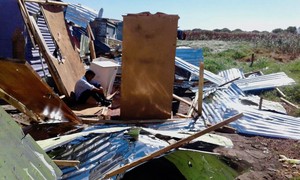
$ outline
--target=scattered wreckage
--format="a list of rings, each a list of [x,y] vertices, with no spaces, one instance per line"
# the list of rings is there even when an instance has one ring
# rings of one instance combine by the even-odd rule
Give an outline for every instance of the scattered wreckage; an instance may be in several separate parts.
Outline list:
[[[122,64],[114,59],[108,60],[116,65],[107,82],[107,95],[118,96],[117,92],[110,95],[118,66],[122,65],[121,79],[120,108],[115,108],[118,115],[113,115],[113,111],[104,107],[74,107],[71,95],[76,81],[84,74],[86,67],[83,57],[89,54],[92,60],[99,56],[94,47],[95,34],[92,27],[88,25],[86,29],[76,26],[77,30],[83,30],[83,35],[79,46],[74,39],[74,34],[70,33],[70,25],[75,29],[74,24],[65,22],[64,11],[67,3],[53,1],[23,0],[6,1],[6,6],[13,11],[3,15],[14,13],[15,22],[7,24],[11,27],[3,41],[11,42],[12,35],[14,40],[8,51],[1,53],[0,64],[1,69],[0,76],[0,97],[29,117],[28,122],[17,121],[23,127],[23,131],[4,110],[0,107],[1,139],[2,144],[9,142],[5,150],[1,151],[0,175],[9,179],[28,177],[39,179],[101,179],[125,177],[137,167],[155,158],[163,156],[170,159],[179,169],[180,160],[189,162],[190,171],[197,172],[204,166],[196,165],[200,159],[185,160],[185,153],[194,153],[201,156],[206,162],[212,161],[225,170],[211,173],[210,177],[227,176],[233,178],[238,174],[218,160],[218,155],[208,151],[198,152],[199,149],[188,148],[184,145],[198,142],[216,146],[233,147],[230,139],[209,133],[228,124],[238,133],[252,135],[281,138],[299,139],[299,118],[288,116],[280,104],[263,100],[258,96],[252,95],[250,91],[275,88],[296,83],[282,72],[265,75],[257,73],[247,75],[238,69],[232,69],[215,74],[204,69],[202,51],[189,48],[176,48],[177,22],[179,17],[175,15],[140,13],[142,14],[128,14],[122,23],[118,22],[123,28],[122,40],[113,41],[122,44]],[[189,108],[185,114],[172,112],[174,101],[186,104]],[[189,179],[198,179],[204,175],[200,173],[186,173],[180,174]],[[182,92],[188,90],[193,94],[191,99],[181,97]],[[102,62],[108,58],[98,58],[94,62]],[[94,13],[87,11],[90,17],[97,17]],[[41,135],[43,131],[48,131],[46,136]],[[109,46],[105,43],[102,50]],[[51,84],[48,79],[54,80]],[[34,141],[29,134],[33,135]]]

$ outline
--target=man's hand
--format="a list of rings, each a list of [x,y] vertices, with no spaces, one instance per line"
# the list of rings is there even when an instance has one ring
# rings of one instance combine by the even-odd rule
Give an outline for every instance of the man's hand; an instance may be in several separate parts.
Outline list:
[[[101,87],[99,88],[93,88],[92,91],[97,92],[101,94],[104,94],[103,88]]]

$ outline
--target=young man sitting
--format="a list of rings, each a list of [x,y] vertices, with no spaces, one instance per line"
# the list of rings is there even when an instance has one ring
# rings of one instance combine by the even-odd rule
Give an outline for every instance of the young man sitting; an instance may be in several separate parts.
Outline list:
[[[111,101],[106,99],[104,95],[103,90],[99,83],[93,80],[94,76],[95,78],[95,73],[91,70],[87,70],[84,76],[79,80],[77,82],[75,86],[75,93],[76,101],[82,104],[86,102],[88,98],[92,96],[99,104],[105,106],[109,106],[111,103]]]

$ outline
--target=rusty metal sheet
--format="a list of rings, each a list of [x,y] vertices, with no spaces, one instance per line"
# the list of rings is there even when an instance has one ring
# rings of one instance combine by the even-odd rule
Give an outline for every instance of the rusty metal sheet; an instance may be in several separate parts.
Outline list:
[[[121,94],[121,117],[124,119],[166,119],[171,117],[172,98],[175,66],[175,58],[177,27],[179,17],[177,15],[155,14],[143,13],[141,14],[135,14],[124,16],[123,37],[122,73]]]
[[[45,120],[49,119],[54,120],[68,120],[77,123],[81,122],[80,121],[67,105],[60,99],[46,83],[42,81],[42,80],[30,66],[26,61],[13,59],[0,59],[0,82],[1,80],[0,87],[7,93],[15,98],[22,103],[28,108]]]

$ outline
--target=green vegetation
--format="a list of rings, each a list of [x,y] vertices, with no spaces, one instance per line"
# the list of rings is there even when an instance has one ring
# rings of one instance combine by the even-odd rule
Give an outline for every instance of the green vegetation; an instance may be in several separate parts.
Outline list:
[[[298,55],[300,51],[300,43],[299,37],[293,41],[291,36],[289,41],[285,40],[284,42],[278,43],[278,41],[272,43],[268,40],[256,42],[234,41],[218,41],[214,40],[210,41],[178,41],[178,45],[183,45],[195,48],[202,48],[203,50],[205,69],[217,74],[220,71],[232,68],[237,68],[242,69],[245,73],[259,71],[265,74],[280,72],[284,72],[296,81],[296,85],[291,86],[281,87],[280,89],[287,96],[286,99],[295,104],[300,105],[300,56]],[[267,92],[262,95],[264,98],[276,101],[280,101],[280,100],[276,91]],[[291,114],[296,116],[300,116],[300,110],[295,110]],[[254,61],[251,66],[251,62],[252,54],[254,54]],[[288,42],[296,44],[291,48]],[[291,50],[285,50],[285,48],[289,49]]]

